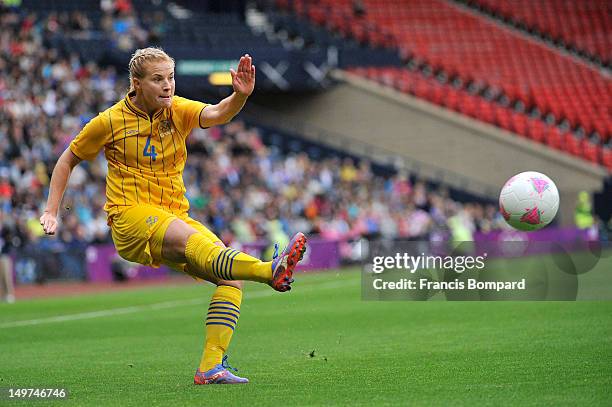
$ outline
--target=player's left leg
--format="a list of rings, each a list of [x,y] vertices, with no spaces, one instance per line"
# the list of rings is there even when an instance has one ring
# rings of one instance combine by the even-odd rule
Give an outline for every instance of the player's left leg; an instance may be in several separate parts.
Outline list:
[[[233,281],[219,281],[208,308],[205,325],[205,342],[202,357],[194,378],[194,384],[213,384],[248,383],[247,379],[236,376],[229,371],[227,366],[224,362],[228,356],[224,356],[228,349],[240,315],[240,308],[242,297],[241,282]]]
[[[228,355],[224,356],[229,346],[240,315],[240,307],[242,299],[241,281],[221,281],[217,282],[217,287],[211,299],[206,317],[205,328],[206,337],[201,361],[194,377],[194,384],[229,384],[248,383],[248,379],[237,376],[230,372],[230,367],[225,362]]]
[[[242,298],[242,281],[231,281],[209,278],[211,282],[218,285],[210,301],[205,324],[205,339],[204,348],[200,364],[194,376],[194,384],[231,384],[248,383],[248,379],[239,377],[233,374],[228,370],[229,366],[225,362],[227,358],[226,353],[230,343],[240,315],[240,309]],[[204,233],[219,247],[225,248],[223,242],[215,235],[207,229],[203,231],[197,224],[192,226]],[[190,273],[198,272],[187,263],[185,272]]]
[[[202,357],[194,378],[194,384],[227,384],[248,383],[248,379],[242,378],[233,374],[228,370],[229,366],[225,362],[227,356],[224,357],[230,343],[240,315],[240,309],[242,298],[242,281],[229,281],[220,279],[209,273],[202,274],[197,268],[185,263],[174,263],[164,258],[161,243],[165,230],[158,232],[163,236],[153,236],[151,247],[154,257],[159,257],[161,262],[172,268],[186,273],[197,279],[203,279],[215,284],[217,288],[213,294],[208,308],[205,325],[205,339]],[[225,249],[224,245],[217,236],[197,221],[188,218],[183,221],[218,247]]]

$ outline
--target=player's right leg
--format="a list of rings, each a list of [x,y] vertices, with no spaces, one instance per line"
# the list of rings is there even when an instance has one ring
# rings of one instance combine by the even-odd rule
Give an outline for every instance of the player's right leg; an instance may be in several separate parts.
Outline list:
[[[302,233],[298,233],[293,236],[286,248],[280,254],[276,253],[271,265],[272,267],[272,279],[270,284],[275,290],[283,292],[291,289],[293,271],[298,262],[302,259],[306,249],[306,238]]]
[[[170,223],[165,231],[163,240],[162,257],[166,260],[177,263],[187,263],[192,271],[198,272],[198,277],[210,281],[217,279],[222,280],[246,280],[267,283],[278,291],[288,291],[292,282],[292,274],[299,261],[301,260],[306,249],[306,238],[301,232],[295,235],[288,246],[277,258],[270,262],[264,262],[252,256],[234,249],[217,246],[206,233],[200,233],[192,226],[180,219],[175,219]]]
[[[196,225],[201,231],[188,223],[198,223],[188,218],[184,220],[161,208],[145,205],[140,205],[125,209],[118,213],[112,215],[110,221],[113,240],[118,252],[123,258],[136,263],[158,267],[162,262],[179,264],[186,263],[197,273],[197,277],[208,281],[223,280],[247,280],[266,283],[279,291],[289,291],[294,269],[306,250],[306,237],[300,233],[295,235],[286,249],[273,262],[264,262],[252,256],[234,249],[218,246],[212,238],[218,239],[200,223]]]

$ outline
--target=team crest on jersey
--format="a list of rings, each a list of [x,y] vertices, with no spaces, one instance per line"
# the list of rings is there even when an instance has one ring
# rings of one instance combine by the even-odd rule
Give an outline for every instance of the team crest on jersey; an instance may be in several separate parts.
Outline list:
[[[172,131],[172,126],[170,120],[161,120],[158,129],[159,136],[162,137],[166,135],[171,135]]]
[[[146,220],[147,225],[150,227],[152,227],[158,220],[158,216],[149,216]]]

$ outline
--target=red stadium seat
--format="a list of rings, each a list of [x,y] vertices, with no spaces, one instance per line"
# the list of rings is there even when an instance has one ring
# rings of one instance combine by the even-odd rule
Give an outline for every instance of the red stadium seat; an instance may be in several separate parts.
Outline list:
[[[487,9],[522,22],[528,27],[535,28],[542,32],[547,33],[552,37],[561,39],[568,44],[575,44],[578,48],[609,61],[612,57],[612,41],[610,35],[609,2],[605,0],[573,1],[545,0],[472,0]]]
[[[512,112],[511,116],[513,131],[521,136],[526,137],[527,135],[527,117],[524,113]]]
[[[498,126],[504,129],[508,130],[512,130],[510,115],[510,109],[507,108],[500,105],[495,105],[494,107],[495,119]]]
[[[528,133],[529,137],[535,141],[541,143],[545,141],[547,134],[547,127],[543,121],[536,119],[529,119],[527,123]]]
[[[583,138],[581,145],[583,153],[584,158],[591,162],[598,164],[600,163],[602,147],[587,140]]]
[[[388,32],[398,46],[401,55],[408,55],[443,71],[448,75],[457,75],[466,83],[475,81],[499,90],[511,100],[521,100],[528,107],[536,105],[541,112],[552,113],[556,121],[566,120],[572,128],[579,126],[588,134],[596,130],[604,143],[612,135],[612,113],[609,108],[612,102],[610,81],[595,69],[540,43],[529,41],[511,31],[502,29],[483,16],[465,12],[451,3],[440,0],[363,0],[367,13],[359,18],[353,15],[353,2],[349,0],[320,0],[309,3],[309,7],[333,11],[330,17],[341,15],[350,26],[354,37],[376,43],[380,41],[373,33]],[[442,94],[439,86],[432,83],[428,86],[422,82],[431,80],[422,77],[413,84],[402,82],[403,89],[418,96],[487,122],[493,122],[506,129],[550,145],[561,145],[556,133],[549,136],[546,123],[537,124],[492,102],[489,107],[467,95],[463,91],[444,85]],[[535,3],[530,0],[472,0],[491,8],[524,18],[542,15],[554,22],[551,27],[561,34],[566,31],[579,36],[575,21],[597,21],[603,15],[596,15],[580,2],[568,2],[559,15],[565,16],[570,24],[561,23],[555,10],[560,9],[556,0],[544,0]],[[583,24],[585,36],[600,29]],[[563,148],[576,152],[582,149],[571,143]],[[612,46],[599,47],[609,54]],[[600,8],[605,0],[593,0]],[[568,10],[578,10],[581,14],[575,16]],[[610,45],[609,35],[602,43]]]
[[[548,134],[546,138],[546,144],[555,149],[562,149],[562,135],[560,130],[556,127],[550,127]]]
[[[580,140],[573,135],[573,134],[568,132],[563,135],[563,146],[565,151],[572,155],[577,156],[582,156],[582,148]]]

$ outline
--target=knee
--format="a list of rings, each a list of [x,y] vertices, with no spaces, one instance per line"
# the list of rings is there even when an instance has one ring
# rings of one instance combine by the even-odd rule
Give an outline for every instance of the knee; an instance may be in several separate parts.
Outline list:
[[[185,252],[188,239],[193,234],[198,233],[195,229],[180,219],[173,219],[164,233],[161,251],[162,257],[165,259],[173,262],[182,263],[186,262]]]
[[[234,287],[240,290],[242,290],[243,286],[243,282],[242,281],[232,280],[231,281],[225,280],[220,280],[216,283],[218,287],[219,286],[223,285],[230,286]]]

